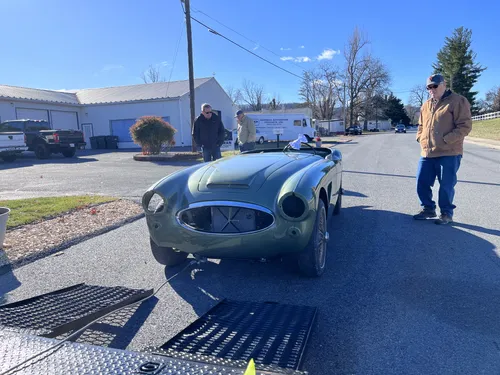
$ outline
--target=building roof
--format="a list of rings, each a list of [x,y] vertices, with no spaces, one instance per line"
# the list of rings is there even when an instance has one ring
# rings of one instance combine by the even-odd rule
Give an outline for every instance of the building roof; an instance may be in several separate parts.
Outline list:
[[[103,88],[85,89],[69,91],[63,91],[47,90],[1,85],[0,86],[0,98],[19,99],[79,105],[102,104],[139,101],[159,99],[178,98],[189,92],[189,80],[182,81],[162,82],[124,86],[120,86]],[[195,89],[214,77],[194,79],[194,85]]]
[[[75,93],[69,92],[58,91],[39,89],[28,88],[4,85],[0,85],[0,98],[17,99],[24,99],[48,102],[59,103],[73,104],[77,105],[81,103],[79,103]]]

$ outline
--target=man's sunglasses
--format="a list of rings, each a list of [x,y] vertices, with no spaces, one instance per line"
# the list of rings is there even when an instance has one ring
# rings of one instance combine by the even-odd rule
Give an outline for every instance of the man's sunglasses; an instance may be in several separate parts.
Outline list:
[[[439,86],[437,85],[429,85],[428,87],[427,85],[427,90],[435,89]]]

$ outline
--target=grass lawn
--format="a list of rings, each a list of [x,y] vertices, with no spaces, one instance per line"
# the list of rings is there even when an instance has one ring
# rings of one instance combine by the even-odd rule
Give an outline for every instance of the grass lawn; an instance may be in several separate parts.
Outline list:
[[[472,130],[469,136],[472,137],[482,138],[496,140],[500,140],[500,118],[495,119],[480,121],[472,121]]]
[[[14,200],[0,200],[0,207],[8,207],[11,211],[7,223],[7,229],[21,225],[24,225],[55,216],[76,209],[81,209],[93,204],[109,202],[116,200],[118,198],[102,196],[66,196],[62,197],[52,197],[34,198]]]

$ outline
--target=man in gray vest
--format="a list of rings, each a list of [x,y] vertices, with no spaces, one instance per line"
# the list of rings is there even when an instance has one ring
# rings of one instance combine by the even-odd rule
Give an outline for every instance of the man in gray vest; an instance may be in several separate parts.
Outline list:
[[[235,118],[237,118],[238,126],[237,130],[238,134],[238,140],[240,151],[241,152],[247,151],[255,149],[256,133],[256,129],[254,121],[243,113],[242,109],[236,112]]]

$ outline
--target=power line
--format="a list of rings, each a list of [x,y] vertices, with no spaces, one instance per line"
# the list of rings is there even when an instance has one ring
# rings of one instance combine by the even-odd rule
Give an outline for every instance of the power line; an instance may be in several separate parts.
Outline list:
[[[283,57],[277,54],[273,51],[267,48],[258,42],[255,41],[247,37],[230,27],[217,20],[206,13],[197,9],[193,7],[192,8],[195,12],[200,13],[204,15],[223,26],[244,38],[245,39],[257,45],[265,50],[280,58]],[[303,70],[303,67],[302,67],[292,61],[286,60],[290,63]]]
[[[300,76],[283,68],[264,58],[258,55],[237,43],[226,37],[213,29],[209,26],[203,23],[195,18],[191,16],[190,18],[196,22],[202,25],[207,28],[210,32],[216,35],[220,36],[225,39],[246,51],[251,54],[268,63],[278,68],[279,69],[284,71],[300,79],[304,78]]]

